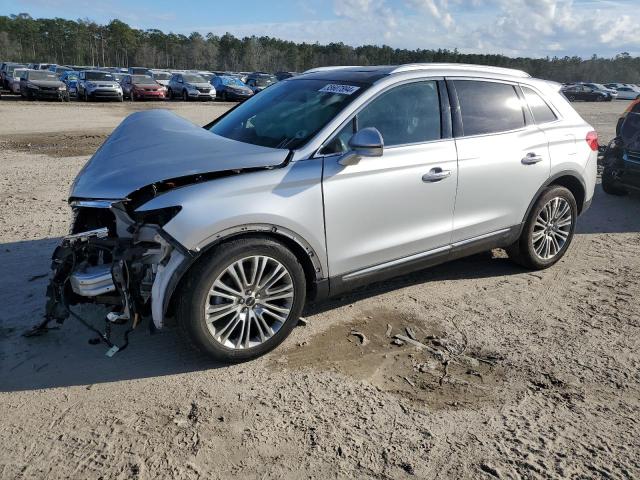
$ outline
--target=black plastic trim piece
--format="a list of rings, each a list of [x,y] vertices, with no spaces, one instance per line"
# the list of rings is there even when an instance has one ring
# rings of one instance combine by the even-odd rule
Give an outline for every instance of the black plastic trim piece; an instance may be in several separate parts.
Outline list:
[[[452,114],[449,97],[447,86],[444,80],[437,80],[440,104],[441,124],[441,139],[449,139],[453,137],[453,126]]]
[[[454,138],[464,137],[464,131],[459,101],[453,80],[445,79],[446,83],[451,112],[452,120],[452,130]]]

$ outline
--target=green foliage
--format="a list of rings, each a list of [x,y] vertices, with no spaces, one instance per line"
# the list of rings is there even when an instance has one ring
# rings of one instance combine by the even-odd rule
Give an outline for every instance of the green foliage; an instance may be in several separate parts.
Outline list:
[[[420,62],[453,62],[492,65],[522,69],[537,77],[563,82],[573,81],[616,82],[640,83],[640,59],[623,52],[613,58],[600,58],[596,56],[585,60],[579,57],[515,58],[491,54],[462,54],[456,50],[394,49],[388,46],[369,45],[353,47],[341,43],[319,44],[298,43],[267,37],[247,37],[240,39],[228,33],[222,36],[194,32],[188,36],[160,31],[155,29],[143,30],[134,29],[120,20],[113,20],[107,25],[99,25],[88,19],[73,21],[60,18],[50,19],[34,19],[28,14],[23,13],[16,15],[0,16],[0,61],[44,62],[73,65],[120,66],[144,66],[152,68],[197,69],[248,71],[301,71],[318,66],[331,65],[355,65],[398,64]]]

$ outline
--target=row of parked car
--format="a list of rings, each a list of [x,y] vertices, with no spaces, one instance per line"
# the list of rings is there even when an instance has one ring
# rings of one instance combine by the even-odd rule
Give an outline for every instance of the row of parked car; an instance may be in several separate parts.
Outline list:
[[[566,98],[572,102],[580,100],[585,101],[611,101],[615,99],[626,100],[633,100],[640,99],[640,85],[635,84],[615,83],[602,84],[596,83],[581,83],[572,83],[563,85],[562,91]]]
[[[293,76],[296,72],[279,72],[274,75],[264,72],[247,72],[173,71],[134,67],[126,69],[114,67],[102,68],[79,66],[64,66],[53,64],[24,64],[5,62],[0,64],[0,80],[3,88],[28,99],[54,99],[67,102],[72,98],[87,101],[95,99],[107,99],[121,101],[128,99],[132,101],[151,99],[213,100],[217,98],[224,101],[243,101],[279,81]]]

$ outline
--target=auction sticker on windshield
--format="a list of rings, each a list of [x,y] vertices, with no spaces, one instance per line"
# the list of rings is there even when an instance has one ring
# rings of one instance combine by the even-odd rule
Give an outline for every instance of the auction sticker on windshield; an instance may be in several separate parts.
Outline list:
[[[320,92],[347,95],[351,95],[359,89],[360,87],[349,85],[332,84],[328,84],[318,91]]]

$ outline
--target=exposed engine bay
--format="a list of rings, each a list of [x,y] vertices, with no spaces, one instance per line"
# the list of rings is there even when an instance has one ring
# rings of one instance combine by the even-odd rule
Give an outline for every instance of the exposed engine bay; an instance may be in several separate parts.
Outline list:
[[[44,327],[51,319],[61,323],[70,316],[75,317],[96,333],[111,349],[108,353],[112,354],[127,347],[128,333],[140,323],[140,319],[152,315],[152,290],[158,272],[165,268],[173,254],[179,262],[186,258],[180,251],[181,247],[162,230],[161,226],[169,220],[179,211],[179,207],[157,211],[146,212],[142,215],[129,214],[124,202],[98,201],[71,201],[74,216],[70,235],[65,237],[52,255],[52,275],[47,291],[47,300]],[[106,315],[104,332],[100,332],[74,312],[71,306],[87,303],[107,305],[110,312]],[[123,346],[116,346],[111,341],[110,336],[112,324],[128,325]]]

